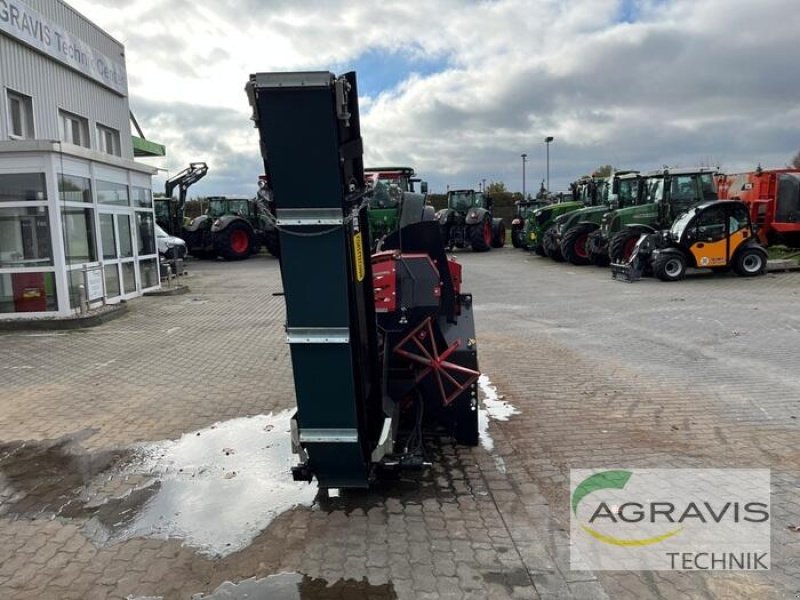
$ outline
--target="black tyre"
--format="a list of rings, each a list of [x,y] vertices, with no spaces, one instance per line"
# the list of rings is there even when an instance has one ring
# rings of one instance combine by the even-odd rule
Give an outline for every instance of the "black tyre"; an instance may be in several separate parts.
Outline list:
[[[522,232],[520,229],[512,229],[511,238],[512,244],[514,248],[521,248],[523,244],[522,243],[522,238],[521,240]]]
[[[591,225],[576,225],[568,230],[563,237],[560,246],[562,254],[565,260],[576,266],[583,266],[591,264],[588,235],[597,228]]]
[[[492,239],[492,226],[490,217],[487,214],[487,216],[482,223],[470,226],[468,233],[468,238],[473,251],[480,252],[490,251]]]
[[[505,226],[502,221],[496,224],[492,224],[492,230],[493,228],[491,243],[491,248],[501,248],[505,246],[506,236],[506,231]]]
[[[589,239],[587,244],[589,249],[589,259],[592,264],[599,267],[607,267],[610,263],[610,259],[607,250],[602,243],[602,235],[601,230],[597,229],[589,234]],[[604,248],[604,251],[597,251],[601,248]],[[593,239],[596,240],[593,244]]]
[[[535,253],[539,256],[544,257],[546,257],[546,254],[544,248],[542,244],[537,244],[533,249]]]
[[[761,249],[753,247],[742,249],[735,258],[733,268],[737,275],[745,277],[750,277],[764,274],[766,270],[767,256]]]
[[[654,275],[659,279],[663,281],[678,281],[685,277],[687,266],[685,257],[681,254],[675,253],[662,253],[657,256],[652,264]]]
[[[618,263],[626,262],[630,257],[637,242],[641,236],[642,232],[637,230],[626,229],[615,234],[611,239],[609,243],[609,257],[611,262]]]
[[[253,233],[250,227],[242,221],[235,221],[221,232],[217,233],[215,237],[215,247],[218,254],[226,260],[241,260],[250,256],[253,243]]]
[[[556,225],[552,226],[545,232],[543,240],[543,246],[545,254],[550,258],[557,262],[564,262],[564,258],[562,254],[560,246],[557,240]]]

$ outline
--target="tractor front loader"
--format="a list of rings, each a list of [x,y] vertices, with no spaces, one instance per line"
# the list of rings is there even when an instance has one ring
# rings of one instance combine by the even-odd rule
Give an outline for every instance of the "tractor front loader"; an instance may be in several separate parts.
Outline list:
[[[246,89],[260,137],[266,175],[273,195],[281,252],[280,263],[286,309],[286,330],[292,363],[298,409],[291,421],[292,443],[299,460],[292,472],[295,480],[316,480],[321,488],[365,487],[386,471],[427,466],[423,431],[439,428],[449,432],[458,444],[478,444],[477,350],[471,296],[461,289],[462,267],[446,257],[438,221],[425,219],[424,210],[412,203],[400,203],[399,228],[383,240],[383,251],[370,257],[368,207],[371,190],[365,178],[355,72],[338,77],[328,72],[289,73],[258,73],[251,76]]]

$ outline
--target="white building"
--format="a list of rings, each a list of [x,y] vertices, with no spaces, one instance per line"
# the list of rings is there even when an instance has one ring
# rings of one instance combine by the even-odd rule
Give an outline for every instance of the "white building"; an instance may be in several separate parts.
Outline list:
[[[82,284],[92,306],[134,297],[159,286],[158,256],[155,242],[151,179],[156,169],[134,161],[134,156],[164,155],[164,147],[131,135],[124,47],[61,0],[0,0],[0,319],[74,315],[79,309],[79,288]]]

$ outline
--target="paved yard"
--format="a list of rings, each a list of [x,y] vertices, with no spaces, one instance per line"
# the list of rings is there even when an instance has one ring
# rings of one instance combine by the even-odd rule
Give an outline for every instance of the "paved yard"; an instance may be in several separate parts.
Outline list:
[[[235,469],[226,461],[247,456],[248,436],[260,434],[265,450],[286,441],[280,427],[294,401],[291,367],[283,335],[283,302],[276,260],[264,256],[240,263],[191,263],[190,295],[136,299],[127,315],[94,329],[63,333],[5,333],[0,340],[0,598],[37,599],[243,597],[286,598],[797,598],[800,586],[800,494],[800,381],[797,356],[800,339],[800,273],[773,275],[751,280],[727,276],[696,276],[673,285],[647,280],[631,285],[613,282],[607,270],[568,267],[509,248],[480,255],[463,252],[466,290],[474,294],[481,367],[501,395],[519,411],[506,421],[490,421],[493,447],[459,448],[444,440],[430,440],[434,468],[367,492],[344,492],[332,498],[271,481],[265,484],[244,458]],[[576,572],[569,570],[569,468],[622,467],[743,467],[772,469],[772,571],[756,574]],[[208,522],[230,522],[229,531],[212,532],[213,546],[194,543],[200,514]],[[169,508],[151,529],[160,535],[142,536],[142,515],[164,501]],[[260,504],[300,504],[265,518]],[[264,490],[264,503],[247,504],[244,490]],[[198,457],[210,447],[217,457],[202,468]]]

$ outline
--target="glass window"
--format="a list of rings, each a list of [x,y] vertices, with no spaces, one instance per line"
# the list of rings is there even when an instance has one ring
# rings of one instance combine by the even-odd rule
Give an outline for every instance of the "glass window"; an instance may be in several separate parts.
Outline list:
[[[137,250],[139,255],[152,255],[156,253],[156,246],[154,224],[153,214],[148,211],[136,211],[136,223],[137,241],[138,245]]]
[[[129,202],[128,185],[98,180],[96,181],[98,202],[120,206],[128,206]]]
[[[68,207],[62,209],[62,215],[67,263],[72,264],[97,261],[97,257],[95,241],[94,218],[93,209],[87,208],[72,208]]]
[[[729,217],[729,233],[735,233],[748,226],[749,222],[749,216],[746,206],[738,205],[732,207]]]
[[[153,206],[152,197],[152,193],[150,189],[134,186],[131,188],[133,205],[137,207],[142,207],[149,208]]]
[[[133,257],[133,247],[131,235],[130,217],[127,215],[116,215],[119,235],[120,257],[123,258]]]
[[[155,287],[159,285],[158,262],[154,259],[140,261],[140,271],[142,282],[142,288],[145,289]]]
[[[45,177],[44,173],[25,173],[23,174],[0,174],[0,202],[35,201],[47,201]]]
[[[61,110],[59,112],[59,120],[61,140],[65,142],[88,148],[90,147],[88,121],[86,118]]]
[[[9,130],[10,137],[15,138],[31,139],[34,138],[33,112],[31,97],[9,90],[7,92],[7,99]]]
[[[100,214],[100,234],[103,257],[105,260],[117,258],[116,241],[116,237],[114,227],[114,219],[112,214]]]
[[[52,256],[48,209],[42,205],[35,207],[0,208],[0,267],[19,267],[48,266],[53,264]]]
[[[103,204],[112,204],[116,206],[128,206],[128,186],[123,183],[113,183],[109,181],[104,181],[98,178],[97,183],[97,201]]]
[[[71,175],[59,174],[59,196],[61,201],[72,202],[92,203],[91,183],[88,178]]]
[[[719,241],[725,238],[726,220],[726,215],[723,207],[713,206],[703,211],[698,215],[695,223],[696,229],[696,241],[703,242],[710,242]]]
[[[48,312],[58,310],[54,272],[29,272],[27,273],[8,273],[0,274],[0,313],[29,312]]]
[[[129,294],[135,292],[137,288],[136,283],[135,266],[133,262],[127,262],[121,264],[123,279],[123,294]]]
[[[102,152],[117,156],[121,156],[120,147],[120,137],[119,132],[115,129],[98,124],[97,127],[98,149]]]
[[[117,265],[104,265],[104,273],[106,292],[107,298],[115,297],[120,295],[120,279]]]

